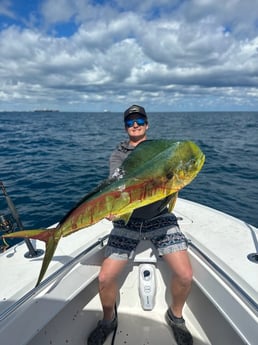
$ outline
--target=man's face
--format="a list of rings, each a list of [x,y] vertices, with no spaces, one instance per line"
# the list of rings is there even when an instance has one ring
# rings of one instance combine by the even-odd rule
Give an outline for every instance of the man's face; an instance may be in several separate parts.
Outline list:
[[[125,126],[127,132],[130,138],[135,138],[139,137],[140,138],[145,136],[148,128],[148,124],[146,123],[146,119],[139,114],[132,114],[126,119]]]

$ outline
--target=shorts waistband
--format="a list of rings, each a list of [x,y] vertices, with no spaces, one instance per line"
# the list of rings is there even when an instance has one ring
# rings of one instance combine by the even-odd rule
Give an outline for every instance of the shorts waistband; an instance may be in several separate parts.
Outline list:
[[[159,229],[173,225],[178,225],[176,216],[173,214],[165,214],[167,215],[162,215],[154,218],[148,219],[133,218],[129,220],[129,221],[125,226],[125,222],[122,220],[118,220],[113,222],[114,229],[115,228],[124,228],[128,230],[135,231],[147,232],[152,231],[156,229]]]

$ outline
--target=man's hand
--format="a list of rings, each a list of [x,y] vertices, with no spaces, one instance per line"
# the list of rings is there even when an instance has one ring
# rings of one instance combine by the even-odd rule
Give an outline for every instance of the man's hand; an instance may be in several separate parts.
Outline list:
[[[116,217],[114,216],[116,215],[110,215],[106,217],[105,218],[110,221],[114,221]]]

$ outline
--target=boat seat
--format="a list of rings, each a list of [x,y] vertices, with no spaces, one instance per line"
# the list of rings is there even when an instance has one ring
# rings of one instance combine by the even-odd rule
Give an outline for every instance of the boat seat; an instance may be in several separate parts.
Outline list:
[[[135,262],[139,262],[139,263],[143,262],[152,263],[156,263],[159,256],[157,249],[154,246],[150,240],[141,240],[136,248],[135,253],[133,260]]]

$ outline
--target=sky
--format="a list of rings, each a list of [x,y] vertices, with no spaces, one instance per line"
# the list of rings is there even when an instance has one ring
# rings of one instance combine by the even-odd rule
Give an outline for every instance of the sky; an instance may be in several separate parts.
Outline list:
[[[258,111],[258,0],[106,0],[0,0],[0,111],[28,111],[38,109],[51,109],[63,111],[122,111],[132,104],[139,104],[145,107],[146,111]]]

